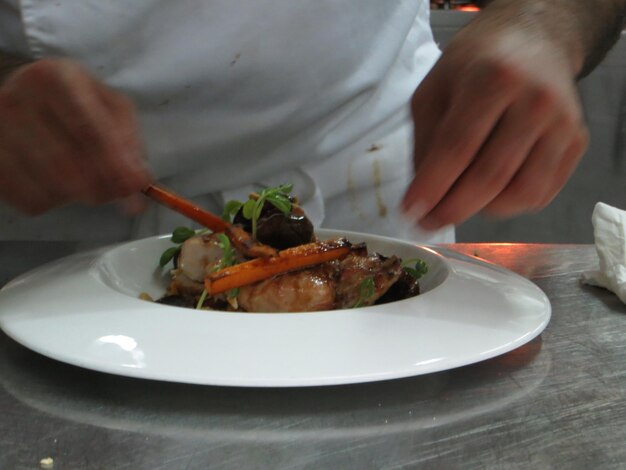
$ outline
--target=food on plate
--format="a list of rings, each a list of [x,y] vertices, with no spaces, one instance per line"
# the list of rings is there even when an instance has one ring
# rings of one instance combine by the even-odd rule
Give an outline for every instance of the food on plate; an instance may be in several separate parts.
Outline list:
[[[171,305],[194,308],[252,312],[303,312],[363,307],[407,298],[419,294],[419,279],[427,270],[426,264],[418,259],[402,261],[399,257],[370,253],[364,243],[352,243],[344,238],[318,241],[311,223],[291,192],[292,185],[282,185],[251,194],[247,201],[229,201],[225,206],[222,226],[212,221],[213,231],[208,229],[195,230],[181,226],[174,231],[171,240],[176,244],[164,252],[160,260],[161,267],[173,263],[170,282],[166,294],[156,302]]]

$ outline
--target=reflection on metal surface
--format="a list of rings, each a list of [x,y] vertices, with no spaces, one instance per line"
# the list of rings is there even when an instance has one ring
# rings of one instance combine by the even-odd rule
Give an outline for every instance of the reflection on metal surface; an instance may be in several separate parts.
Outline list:
[[[0,382],[9,393],[28,406],[64,419],[105,428],[148,434],[226,443],[277,443],[361,438],[427,430],[479,417],[509,406],[515,402],[532,401],[534,392],[542,383],[551,370],[551,355],[541,350],[542,341],[539,337],[525,345],[499,357],[459,369],[412,378],[376,383],[344,386],[285,389],[256,389],[197,386],[138,380],[98,373],[62,364],[31,352],[4,337],[0,344],[5,351],[0,350]]]

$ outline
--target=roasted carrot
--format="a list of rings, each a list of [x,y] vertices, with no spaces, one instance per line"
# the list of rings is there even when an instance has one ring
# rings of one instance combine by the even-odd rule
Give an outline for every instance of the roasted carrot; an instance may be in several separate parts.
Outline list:
[[[217,216],[197,206],[190,201],[162,187],[152,183],[143,189],[143,193],[152,199],[174,210],[206,227],[215,232],[224,232],[229,224]]]
[[[259,258],[222,269],[205,277],[205,288],[209,295],[214,295],[235,288],[258,282],[276,275],[316,265],[346,256],[352,250],[352,246],[346,239],[340,239],[306,244],[280,251],[276,257]]]
[[[279,252],[274,248],[261,243],[254,239],[251,235],[238,225],[228,224],[225,232],[228,237],[235,248],[249,258],[262,258],[276,256]]]

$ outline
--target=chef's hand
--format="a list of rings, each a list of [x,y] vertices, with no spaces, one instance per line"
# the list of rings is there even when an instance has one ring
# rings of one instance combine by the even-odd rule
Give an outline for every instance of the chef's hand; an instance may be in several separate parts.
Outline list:
[[[575,77],[581,64],[576,62],[557,44],[544,35],[526,26],[504,25],[486,16],[481,20],[481,15],[454,38],[430,73],[416,91],[412,103],[415,126],[415,176],[404,197],[402,208],[408,217],[426,229],[433,230],[448,224],[458,224],[481,210],[489,215],[510,216],[541,209],[553,199],[574,170],[587,146],[588,138],[575,85]]]
[[[74,62],[63,59],[46,59],[22,66],[8,77],[0,86],[0,200],[29,215],[37,215],[55,207],[74,202],[90,204],[99,204],[123,198],[138,191],[152,179],[145,165],[132,104],[127,98],[105,86]]]

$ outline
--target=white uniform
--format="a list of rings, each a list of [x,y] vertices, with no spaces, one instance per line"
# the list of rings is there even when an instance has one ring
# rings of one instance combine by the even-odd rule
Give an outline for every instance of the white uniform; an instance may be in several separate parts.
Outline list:
[[[316,225],[415,238],[421,234],[402,232],[394,214],[411,174],[412,130],[407,102],[415,88],[440,55],[429,28],[429,0],[253,0],[0,0],[0,50],[38,58],[60,56],[76,59],[109,86],[131,97],[136,104],[148,158],[156,176],[165,184],[216,212],[226,199],[243,198],[256,185],[292,182]],[[154,207],[135,220],[127,220],[112,206],[101,208],[66,207],[34,219],[25,219],[4,208],[0,210],[0,239],[80,239],[114,241],[169,231],[181,221],[166,210]],[[434,235],[424,233],[419,241],[453,241],[452,228]]]

